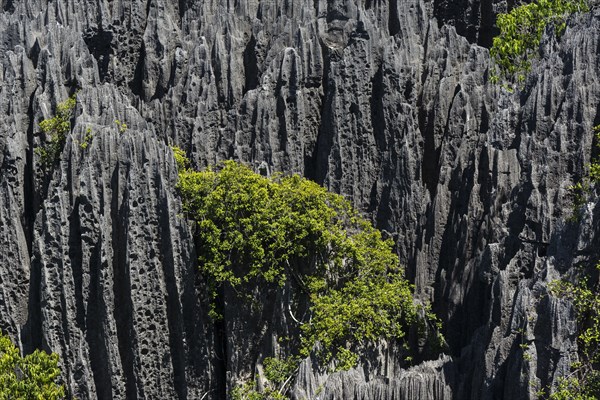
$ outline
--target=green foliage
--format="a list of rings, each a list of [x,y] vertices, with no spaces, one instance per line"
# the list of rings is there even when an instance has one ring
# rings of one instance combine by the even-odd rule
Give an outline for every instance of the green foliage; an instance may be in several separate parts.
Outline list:
[[[557,296],[571,300],[577,312],[577,321],[579,334],[577,339],[580,361],[571,366],[572,372],[567,376],[562,378],[556,390],[551,394],[550,399],[554,400],[573,399],[596,399],[600,397],[600,285],[597,280],[593,285],[585,274],[575,283],[562,280],[551,282],[550,291]],[[600,263],[595,267],[600,271]]]
[[[182,172],[188,170],[190,166],[190,163],[187,157],[185,152],[180,148],[175,146],[171,146],[176,163],[178,167],[178,170]]]
[[[600,182],[600,159],[596,158],[590,163],[589,168],[589,181],[594,184]],[[593,128],[595,136],[596,144],[596,149],[600,151],[600,125],[598,125]]]
[[[532,356],[528,351],[530,347],[530,344],[528,343],[522,343],[519,345],[522,351],[522,354],[523,360],[527,361],[531,361],[532,357]]]
[[[586,177],[580,181],[568,187],[570,193],[573,200],[572,213],[568,220],[571,222],[578,222],[582,216],[581,211],[581,207],[585,204],[587,199],[591,192],[591,184],[590,180]]]
[[[577,222],[581,217],[581,208],[586,202],[589,196],[592,192],[592,187],[600,181],[600,159],[597,158],[592,160],[590,164],[587,165],[589,172],[582,180],[569,187],[569,190],[573,199],[573,211],[570,220],[573,222]],[[600,150],[600,125],[593,127],[596,141],[596,148]]]
[[[117,126],[118,129],[120,134],[125,133],[128,127],[126,123],[120,121],[120,120],[117,119],[114,121]]]
[[[553,294],[570,300],[573,304],[577,313],[578,337],[577,341],[580,361],[571,365],[571,373],[560,379],[558,385],[550,395],[550,400],[565,400],[569,399],[582,400],[600,399],[600,284],[598,280],[598,273],[596,270],[594,281],[591,281],[591,274],[585,274],[579,273],[578,279],[575,283],[564,280],[555,281],[550,284],[550,289]],[[592,193],[593,186],[600,181],[600,159],[596,158],[589,164],[589,174],[569,188],[574,199],[572,221],[578,221],[581,216],[581,207]],[[600,125],[594,127],[596,146],[600,150]],[[595,268],[600,271],[600,262]]]
[[[368,261],[364,266],[365,271],[358,274],[348,281],[343,287],[336,289],[319,290],[323,282],[316,278],[311,284],[312,290],[311,298],[313,305],[311,309],[313,314],[311,323],[301,326],[304,333],[301,354],[308,355],[314,344],[318,342],[322,347],[319,354],[324,363],[337,359],[337,369],[347,370],[357,363],[357,354],[347,348],[347,343],[362,344],[373,342],[380,338],[401,338],[405,336],[407,327],[416,322],[417,311],[412,299],[411,287],[400,272],[388,273],[384,271],[370,270]],[[387,256],[392,253],[384,247],[379,254]],[[380,241],[379,245],[386,243]]]
[[[589,378],[584,381],[580,381],[580,379],[575,376],[570,376],[565,378],[560,379],[556,389],[550,394],[549,399],[552,400],[597,400],[600,392],[600,387],[596,386],[595,390],[590,390]],[[597,371],[591,371],[593,374],[592,380],[598,385],[600,378]]]
[[[19,350],[13,345],[7,336],[0,334],[0,400],[17,399],[23,399],[56,400],[64,398],[65,394],[64,387],[56,383],[60,370],[58,366],[58,355],[50,354],[37,350],[33,353],[24,357],[19,354]]]
[[[250,381],[239,385],[236,385],[231,392],[231,400],[268,400],[266,399],[282,400],[286,398],[279,396],[277,392],[273,393],[270,389],[268,393],[259,391],[254,381]],[[270,397],[270,395],[274,395],[279,397]]]
[[[349,369],[358,361],[358,349],[381,338],[403,339],[411,325],[416,322],[419,309],[413,302],[412,287],[405,279],[391,240],[383,240],[380,232],[358,214],[347,200],[308,180],[295,175],[266,178],[233,161],[227,161],[219,169],[196,172],[188,168],[189,163],[181,150],[174,148],[174,155],[179,167],[178,189],[182,198],[184,211],[195,223],[198,240],[199,265],[210,286],[210,294],[215,300],[219,288],[225,285],[246,293],[259,286],[263,290],[276,290],[286,285],[295,285],[304,293],[309,303],[309,312],[298,324],[301,339],[296,341],[298,355],[305,357],[314,351],[323,364],[334,363],[336,369]],[[268,358],[264,360],[266,378],[271,384],[273,392],[284,393],[282,386],[297,367],[300,358],[294,357],[284,361]],[[239,398],[248,398],[254,389],[246,385],[238,389]],[[437,321],[431,312],[426,310],[428,321],[437,327]],[[212,316],[217,317],[218,311],[213,301]]]
[[[45,172],[50,170],[59,157],[65,143],[67,134],[71,128],[70,122],[73,110],[76,105],[76,95],[73,95],[63,102],[59,104],[56,109],[56,113],[54,117],[43,120],[39,125],[42,131],[47,136],[48,142],[43,146],[36,148],[35,151],[40,157],[40,163]]]
[[[501,79],[514,80],[518,83],[522,83],[531,68],[531,60],[538,55],[541,38],[548,25],[552,25],[558,38],[565,30],[567,18],[575,12],[584,12],[589,9],[586,0],[536,0],[528,4],[523,4],[516,7],[506,14],[498,14],[496,23],[501,33],[494,39],[490,53],[497,67],[497,71],[492,76],[492,81],[497,82]]]
[[[282,385],[294,374],[297,369],[298,359],[295,357],[290,357],[287,359],[283,359],[271,357],[268,357],[263,360],[264,371],[264,375],[266,379],[276,385]]]
[[[80,145],[80,148],[84,150],[86,150],[91,143],[91,142],[93,139],[94,135],[91,129],[92,128],[87,128],[86,131],[83,141]]]
[[[287,399],[286,394],[286,387],[290,382],[292,377],[297,371],[299,361],[297,357],[290,357],[286,359],[268,357],[263,360],[264,374],[265,381],[262,390],[258,390],[256,383],[252,381],[235,386],[232,392],[232,398],[235,400],[282,400]]]

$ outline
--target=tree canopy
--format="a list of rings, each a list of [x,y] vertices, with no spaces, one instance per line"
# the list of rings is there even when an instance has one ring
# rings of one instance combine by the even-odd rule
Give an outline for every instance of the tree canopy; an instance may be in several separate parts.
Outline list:
[[[497,82],[501,79],[515,80],[519,83],[524,81],[526,74],[531,70],[531,60],[537,56],[542,36],[547,26],[553,26],[557,36],[561,36],[566,26],[567,18],[574,13],[588,10],[587,0],[536,0],[528,4],[523,4],[513,8],[510,12],[498,14],[496,24],[500,31],[499,35],[493,39],[493,44],[490,53],[497,67],[497,71],[492,76],[492,80]]]
[[[61,372],[58,366],[58,354],[48,354],[40,349],[24,357],[20,355],[19,351],[12,343],[8,337],[0,333],[0,400],[18,399],[57,400],[64,398],[65,394],[64,387],[56,382]]]
[[[334,363],[337,369],[346,369],[356,365],[359,347],[382,338],[402,339],[418,320],[419,308],[413,300],[411,284],[406,280],[390,239],[383,239],[381,233],[359,214],[343,196],[332,193],[315,183],[298,175],[265,177],[253,172],[249,167],[228,160],[217,168],[198,172],[189,168],[189,162],[182,151],[175,148],[174,152],[179,168],[179,188],[185,213],[195,223],[200,269],[210,281],[212,298],[217,297],[217,289],[225,284],[231,287],[281,287],[292,282],[303,291],[310,304],[308,316],[298,321],[301,338],[298,342],[297,357],[305,357],[315,352],[322,364]],[[213,306],[212,315],[218,318],[218,310]],[[428,317],[435,322],[435,317],[429,313]]]

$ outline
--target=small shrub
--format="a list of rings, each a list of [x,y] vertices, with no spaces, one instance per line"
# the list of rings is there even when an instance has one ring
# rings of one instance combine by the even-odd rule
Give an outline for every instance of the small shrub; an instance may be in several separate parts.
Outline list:
[[[80,148],[84,150],[86,150],[91,143],[93,139],[94,135],[91,129],[91,128],[88,127],[86,130],[85,135],[83,141],[80,145]]]
[[[125,133],[128,127],[126,123],[122,122],[118,119],[114,121],[117,126],[118,129],[120,134]]]
[[[40,157],[40,163],[45,172],[50,170],[59,158],[65,143],[67,133],[71,130],[71,125],[70,121],[72,116],[72,112],[76,105],[76,94],[69,98],[57,106],[56,113],[54,117],[43,120],[39,125],[42,131],[47,136],[48,142],[44,145],[35,149],[36,154]]]

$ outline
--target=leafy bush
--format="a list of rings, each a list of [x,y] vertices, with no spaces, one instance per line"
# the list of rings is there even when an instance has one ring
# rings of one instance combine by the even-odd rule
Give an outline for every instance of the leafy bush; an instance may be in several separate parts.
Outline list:
[[[577,312],[578,335],[577,342],[580,361],[571,365],[571,373],[561,379],[557,388],[549,397],[553,400],[564,400],[571,399],[584,400],[600,398],[600,285],[597,280],[593,285],[585,274],[575,283],[562,280],[551,283],[550,288],[553,294],[571,300]],[[600,271],[600,263],[595,268]]]
[[[35,149],[36,153],[40,156],[40,161],[42,168],[46,171],[50,170],[58,159],[66,141],[66,135],[70,130],[71,126],[70,122],[73,110],[76,105],[76,95],[74,95],[58,105],[55,116],[44,120],[39,125],[42,131],[49,139],[48,143]]]
[[[266,379],[276,385],[280,385],[285,384],[291,375],[296,372],[297,366],[297,359],[293,357],[284,360],[277,358],[272,357],[268,357],[263,360],[264,370],[265,368],[264,374]]]
[[[231,392],[231,400],[285,400],[285,397],[279,396],[271,391],[266,392],[260,392],[257,388],[255,382],[251,381],[244,383],[240,385],[236,385]]]
[[[493,39],[493,44],[490,53],[499,70],[492,77],[492,81],[497,82],[501,79],[515,80],[520,83],[524,81],[526,74],[531,70],[531,59],[537,56],[542,36],[548,25],[554,26],[556,35],[560,37],[566,26],[566,20],[571,14],[588,10],[587,0],[536,0],[531,3],[517,6],[508,13],[498,15],[496,23],[500,31],[500,35]]]
[[[60,372],[58,365],[58,355],[50,354],[37,350],[33,353],[24,357],[19,354],[19,350],[13,345],[7,336],[0,334],[0,400],[17,399],[33,399],[56,400],[64,398],[65,394],[64,387],[56,382]]]
[[[287,359],[268,357],[263,360],[265,384],[261,391],[257,387],[256,382],[251,381],[235,386],[232,391],[231,397],[235,400],[283,400],[287,399],[285,394],[287,391],[287,386],[298,369],[298,364],[299,360],[295,357],[290,357]]]
[[[233,161],[227,161],[217,170],[194,171],[188,168],[189,163],[181,150],[174,148],[175,157],[180,169],[178,187],[186,214],[195,221],[200,268],[209,281],[212,299],[217,297],[218,288],[226,284],[248,294],[250,288],[277,288],[292,284],[304,291],[310,305],[308,314],[298,322],[301,335],[297,349],[299,356],[306,357],[314,351],[323,364],[335,363],[337,369],[348,369],[356,364],[359,348],[380,338],[401,339],[416,321],[419,308],[412,300],[412,287],[405,279],[391,240],[383,240],[380,232],[358,214],[342,196],[330,192],[313,182],[295,175],[266,178]],[[278,371],[277,378],[266,376],[275,386],[282,384],[293,366],[265,359],[266,371]],[[213,301],[211,315],[217,318],[219,313]],[[436,319],[431,313],[426,313],[430,319]],[[243,393],[251,393],[245,385]]]
[[[338,362],[337,368],[342,370],[352,368],[356,363],[359,355],[347,348],[347,343],[365,344],[374,342],[380,338],[403,338],[408,327],[417,321],[416,308],[412,299],[411,287],[400,272],[387,273],[376,269],[369,271],[360,271],[341,288],[335,289],[320,290],[323,279],[315,279],[311,282],[312,322],[301,326],[304,333],[301,354],[307,356],[315,343],[320,343],[322,349],[319,354],[323,362],[328,362],[335,358]]]

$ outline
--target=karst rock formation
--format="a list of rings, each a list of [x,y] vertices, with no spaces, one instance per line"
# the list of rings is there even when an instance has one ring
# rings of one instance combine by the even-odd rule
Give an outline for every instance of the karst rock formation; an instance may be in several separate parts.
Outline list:
[[[598,204],[585,204],[580,220],[573,220],[568,187],[580,179],[594,154],[593,127],[600,122],[600,10],[572,16],[560,41],[548,31],[542,42],[542,54],[521,89],[511,91],[490,81],[490,49],[496,14],[507,10],[513,2],[490,0],[98,0],[0,0],[0,326],[25,353],[39,347],[58,353],[69,396],[79,399],[224,399],[232,386],[250,378],[276,343],[269,323],[286,324],[277,302],[248,318],[240,318],[235,303],[227,305],[222,323],[209,319],[204,290],[199,280],[193,230],[183,214],[176,189],[177,169],[170,145],[184,149],[198,168],[234,158],[263,173],[299,173],[345,196],[394,241],[418,300],[431,303],[442,320],[447,347],[439,357],[402,366],[393,345],[384,343],[355,369],[334,373],[315,368],[309,359],[303,362],[290,392],[293,398],[365,400],[406,399],[533,399],[537,390],[557,382],[577,356],[575,314],[570,302],[548,294],[548,283],[577,266],[598,260]],[[54,169],[44,172],[35,149],[45,140],[38,123],[53,115],[56,105],[76,92],[77,103],[64,148]]]

